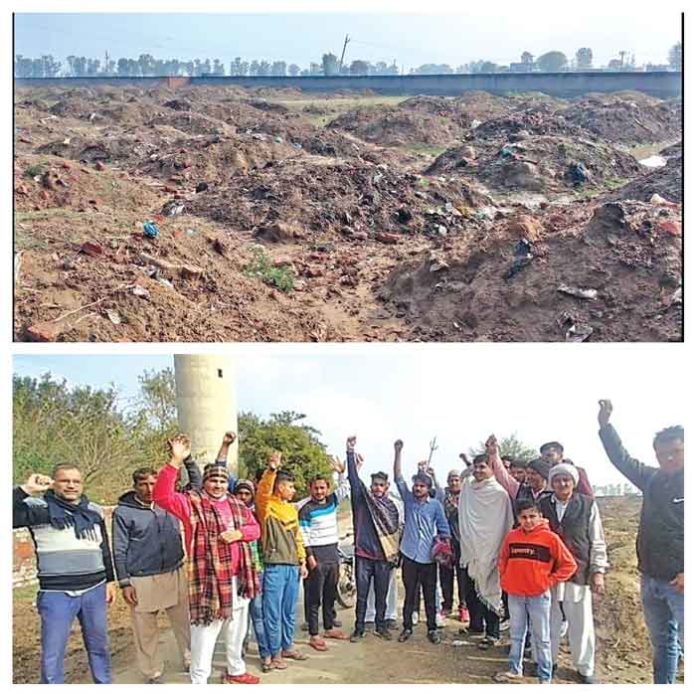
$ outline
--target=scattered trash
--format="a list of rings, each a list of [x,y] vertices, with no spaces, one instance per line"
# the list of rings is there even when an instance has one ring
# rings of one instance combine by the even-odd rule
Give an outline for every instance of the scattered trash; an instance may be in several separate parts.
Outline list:
[[[394,244],[398,243],[400,238],[398,234],[382,233],[377,233],[375,236],[375,240],[386,244]]]
[[[596,299],[598,295],[598,291],[595,289],[585,289],[567,285],[562,283],[557,289],[560,292],[575,297],[583,299],[592,300]]]
[[[150,298],[150,293],[148,289],[143,287],[139,285],[135,285],[132,289],[132,294],[138,297],[146,298]]]
[[[148,238],[155,239],[159,234],[159,230],[155,223],[151,221],[146,221],[143,226],[144,235]]]
[[[56,323],[48,321],[34,323],[26,329],[27,340],[41,342],[53,342],[57,340],[62,331],[62,327]]]
[[[196,189],[195,188],[196,193],[200,193],[209,190],[209,186],[207,182],[201,182],[197,184]]]
[[[14,254],[14,284],[16,285],[18,281],[20,274],[21,267],[23,254],[23,251],[19,251]]]
[[[160,284],[171,289],[174,289],[174,285],[168,279],[161,277],[160,277],[156,279]]]
[[[106,167],[102,161],[98,160],[95,164],[95,169],[98,171],[103,171],[107,168]]]
[[[119,314],[116,310],[112,309],[107,309],[106,314],[110,321],[115,325],[121,324],[121,318]]]
[[[590,179],[590,173],[586,166],[580,161],[569,166],[567,174],[573,184],[578,185],[584,183]]]
[[[176,199],[164,204],[161,211],[162,214],[170,217],[178,215],[183,213],[185,206],[184,202],[180,200]]]
[[[504,280],[509,280],[522,270],[522,269],[530,264],[534,256],[532,243],[528,239],[524,238],[519,240],[514,250],[514,259],[513,263],[503,276]]]
[[[198,232],[195,230],[190,228],[186,230],[186,235],[189,237],[193,237],[197,236]]]
[[[274,138],[274,142],[278,144],[282,144],[284,142],[282,137],[281,136],[277,136]]]
[[[573,316],[569,312],[564,312],[561,316],[558,321],[559,326],[565,331],[565,338],[566,342],[585,342],[593,333],[593,329],[591,326],[577,322]]]
[[[665,220],[658,223],[657,228],[658,231],[671,236],[677,237],[681,235],[681,225],[677,221],[671,220]]]

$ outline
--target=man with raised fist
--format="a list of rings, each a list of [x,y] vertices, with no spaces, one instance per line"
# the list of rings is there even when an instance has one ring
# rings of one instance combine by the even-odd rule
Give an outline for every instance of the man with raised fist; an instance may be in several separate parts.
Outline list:
[[[70,464],[59,464],[54,467],[51,477],[33,473],[23,485],[13,490],[13,528],[29,527],[35,547],[39,585],[36,605],[41,619],[41,683],[64,683],[64,662],[66,647],[75,617],[79,620],[94,683],[111,683],[111,666],[107,627],[107,606],[113,603],[115,597],[114,576],[106,526],[102,509],[84,496],[82,476],[78,468]]]

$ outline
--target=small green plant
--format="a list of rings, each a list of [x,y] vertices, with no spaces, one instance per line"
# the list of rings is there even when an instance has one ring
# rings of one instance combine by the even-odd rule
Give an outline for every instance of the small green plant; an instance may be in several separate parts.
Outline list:
[[[28,167],[24,170],[24,177],[29,178],[33,178],[44,174],[46,170],[46,164],[42,163],[38,163],[40,164],[35,164]]]
[[[245,266],[244,270],[245,274],[251,277],[257,277],[267,284],[277,288],[281,291],[287,293],[294,289],[294,277],[292,272],[289,268],[281,267],[274,267],[264,248],[259,245],[255,245],[251,247],[252,259],[250,263]]]

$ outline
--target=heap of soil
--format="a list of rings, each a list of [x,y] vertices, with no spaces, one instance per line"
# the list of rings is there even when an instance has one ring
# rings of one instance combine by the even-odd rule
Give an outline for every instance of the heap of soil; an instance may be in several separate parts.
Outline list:
[[[426,113],[396,107],[391,109],[370,109],[362,108],[347,112],[332,120],[326,127],[346,131],[366,141],[392,147],[417,144],[438,145],[448,145],[462,137],[462,128],[448,117]]]
[[[616,187],[618,183],[637,176],[643,171],[637,161],[630,155],[613,147],[588,140],[558,136],[527,136],[522,139],[517,138],[516,142],[493,146],[489,143],[480,148],[465,145],[452,148],[443,153],[425,170],[425,174],[461,174],[479,181],[499,192],[525,191],[551,193],[578,191],[588,188]],[[579,182],[573,175],[574,169],[580,164],[586,169],[586,178]]]
[[[588,209],[579,212],[570,208],[549,211],[538,220],[513,220],[491,231],[489,237],[435,263],[430,257],[398,267],[383,286],[380,296],[387,304],[404,313],[412,328],[410,339],[515,341],[566,340],[570,325],[590,326],[592,330],[589,340],[612,341],[677,341],[681,339],[681,222],[679,209],[631,201],[608,203],[595,209],[588,222]],[[532,261],[506,279],[514,264],[516,247],[524,236],[531,244]],[[558,291],[561,286],[596,291],[596,299],[583,299]]]
[[[668,159],[666,165],[655,169],[634,180],[615,192],[616,197],[624,199],[631,199],[647,201],[655,194],[675,203],[682,203],[683,181],[683,163],[681,142],[675,147],[670,147],[660,153]]]

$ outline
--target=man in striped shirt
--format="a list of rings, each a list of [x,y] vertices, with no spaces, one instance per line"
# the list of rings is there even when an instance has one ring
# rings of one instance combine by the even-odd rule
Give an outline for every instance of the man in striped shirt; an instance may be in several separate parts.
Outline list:
[[[322,475],[315,476],[310,483],[310,498],[299,508],[299,522],[307,557],[308,576],[304,581],[305,602],[308,608],[309,645],[320,652],[328,649],[324,640],[319,635],[319,609],[321,605],[324,631],[323,637],[343,640],[348,637],[334,626],[334,609],[339,571],[337,510],[341,501],[347,497],[350,489],[345,474],[345,467],[337,458],[332,467],[339,477],[337,490],[329,494],[331,483],[328,478]]]
[[[13,490],[13,528],[28,527],[36,549],[39,588],[36,605],[41,619],[41,683],[64,683],[64,661],[67,644],[75,617],[79,620],[94,683],[111,683],[112,676],[107,627],[107,606],[115,600],[114,573],[103,511],[83,494],[83,483],[80,471],[72,464],[61,464],[54,467],[51,477],[33,473],[24,484]]]

